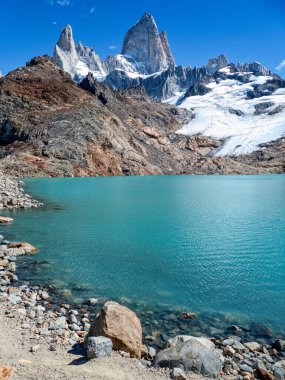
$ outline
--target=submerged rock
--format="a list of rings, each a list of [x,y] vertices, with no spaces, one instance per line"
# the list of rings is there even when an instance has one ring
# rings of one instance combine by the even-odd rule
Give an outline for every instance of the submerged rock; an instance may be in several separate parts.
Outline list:
[[[250,327],[250,332],[254,335],[258,337],[267,338],[269,338],[273,336],[271,329],[265,325],[261,323],[252,323]]]
[[[279,339],[275,341],[273,345],[273,349],[274,348],[279,351],[285,351],[285,340],[281,340]]]
[[[142,331],[141,322],[133,311],[113,301],[107,301],[104,305],[100,313],[91,326],[89,333],[89,337],[96,336],[104,336],[110,338],[113,343],[113,348],[116,350],[122,350],[128,352],[131,357],[141,358],[142,342]]]

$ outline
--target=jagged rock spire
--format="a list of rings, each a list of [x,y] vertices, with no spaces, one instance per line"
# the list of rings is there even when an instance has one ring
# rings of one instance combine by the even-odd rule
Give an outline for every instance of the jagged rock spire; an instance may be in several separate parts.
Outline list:
[[[102,61],[93,48],[87,46],[83,46],[83,45],[80,40],[76,47],[76,50],[80,60],[86,64],[88,66],[89,70],[97,72],[103,75],[105,74],[104,62]]]
[[[72,52],[74,49],[75,51],[75,44],[73,39],[73,35],[71,26],[68,24],[62,31],[58,42],[57,44],[59,48],[60,48],[64,51],[67,51]]]
[[[138,23],[136,24],[127,32],[123,43],[122,54],[131,56],[136,61],[143,65],[146,73],[152,73],[167,69],[173,61],[168,42],[164,35],[161,37],[154,19],[149,13],[145,13]]]
[[[63,70],[69,73],[73,76],[75,74],[75,70],[76,66],[79,61],[79,58],[76,50],[72,32],[72,29],[70,25],[67,25],[62,31],[59,40],[56,45],[54,50],[54,54],[53,56],[55,60]]]
[[[221,69],[225,67],[229,64],[229,62],[227,58],[223,53],[216,58],[213,58],[209,59],[208,63],[206,66],[207,72],[208,74],[212,74]]]

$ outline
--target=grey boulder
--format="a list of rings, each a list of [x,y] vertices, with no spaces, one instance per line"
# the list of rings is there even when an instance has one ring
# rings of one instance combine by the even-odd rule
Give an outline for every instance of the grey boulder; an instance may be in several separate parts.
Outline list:
[[[173,347],[168,348],[159,352],[156,357],[154,363],[155,367],[181,368],[186,372],[193,372],[211,378],[217,378],[221,370],[221,363],[215,352],[200,342],[195,339],[191,339],[187,341],[179,343]]]
[[[89,337],[87,341],[87,358],[88,360],[102,357],[111,356],[112,352],[112,347],[113,347],[111,339],[106,337],[100,336],[98,337]]]

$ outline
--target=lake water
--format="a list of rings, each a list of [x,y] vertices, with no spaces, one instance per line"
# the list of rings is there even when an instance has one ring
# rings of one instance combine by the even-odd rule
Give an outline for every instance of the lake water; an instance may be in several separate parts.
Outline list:
[[[203,314],[218,313],[231,316],[234,321],[244,321],[249,320],[263,322],[278,330],[285,330],[285,175],[263,175],[259,176],[179,176],[37,179],[26,179],[26,191],[46,203],[44,208],[14,212],[15,224],[0,227],[0,232],[10,239],[28,241],[40,249],[39,253],[31,259],[39,265],[29,275],[29,280],[50,282],[71,290],[74,297],[102,297],[136,305],[142,309],[153,309],[185,310]]]

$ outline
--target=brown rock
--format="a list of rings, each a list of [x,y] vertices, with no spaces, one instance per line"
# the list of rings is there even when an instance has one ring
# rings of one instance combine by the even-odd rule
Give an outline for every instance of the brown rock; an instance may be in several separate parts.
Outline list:
[[[33,254],[37,252],[37,249],[33,246],[30,244],[26,242],[13,242],[8,244],[8,248],[20,248],[24,249],[25,253],[28,254]]]
[[[232,356],[234,356],[236,352],[232,347],[228,346],[227,345],[223,351],[224,356],[234,357]]]
[[[108,337],[112,340],[114,350],[122,350],[128,352],[131,356],[139,359],[141,358],[142,344],[142,331],[141,322],[133,311],[113,301],[107,301],[104,305],[99,315],[93,323],[89,332],[89,336],[103,336]]]
[[[254,372],[254,374],[255,378],[263,380],[275,380],[275,377],[269,371],[265,369],[257,368]]]
[[[4,224],[8,223],[12,223],[14,220],[15,219],[7,217],[1,216],[0,217],[0,223],[6,223]]]
[[[221,145],[218,141],[208,137],[195,135],[189,138],[185,146],[185,148],[197,153],[197,154],[202,155],[206,155],[213,150],[217,148]]]
[[[144,129],[143,127],[143,132],[148,136],[152,138],[158,139],[159,138],[163,136],[161,133],[154,128],[152,127],[145,127]]]
[[[8,380],[12,374],[13,371],[12,368],[5,366],[0,366],[0,380]]]

